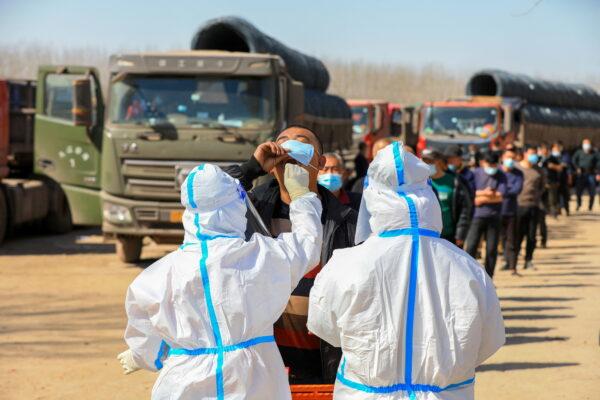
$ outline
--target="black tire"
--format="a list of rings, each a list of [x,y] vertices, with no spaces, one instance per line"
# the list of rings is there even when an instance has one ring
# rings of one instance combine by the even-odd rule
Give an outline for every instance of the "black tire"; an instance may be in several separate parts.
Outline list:
[[[64,234],[70,232],[73,227],[70,209],[66,196],[61,191],[58,204],[55,210],[51,210],[44,220],[44,226],[47,232],[54,234]]]
[[[6,198],[5,193],[0,185],[0,244],[3,242],[5,237],[8,230],[9,223],[8,218],[8,210]]]
[[[143,245],[141,236],[118,236],[116,244],[116,253],[120,261],[127,263],[134,263],[140,260],[141,253]]]

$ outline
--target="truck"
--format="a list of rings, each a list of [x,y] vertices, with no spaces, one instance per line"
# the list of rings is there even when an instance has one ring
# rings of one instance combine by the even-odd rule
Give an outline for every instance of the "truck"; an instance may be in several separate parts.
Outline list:
[[[326,151],[347,148],[352,142],[350,110],[344,100],[325,92],[329,77],[323,65],[320,81],[312,82],[321,62],[290,49],[269,37],[273,49],[280,53],[252,52],[252,40],[263,40],[268,37],[247,22],[236,18],[223,18],[206,23],[192,41],[192,50],[114,55],[110,58],[108,92],[104,99],[99,74],[95,68],[82,66],[41,66],[38,73],[33,148],[33,172],[55,185],[65,200],[65,210],[74,224],[101,225],[105,236],[116,240],[116,253],[123,262],[135,262],[140,258],[145,236],[159,243],[174,243],[182,240],[180,186],[191,169],[203,161],[225,166],[247,160],[258,144],[275,137],[280,130],[292,124],[301,124],[310,128],[320,137]],[[301,70],[295,74],[314,87],[309,88],[292,76],[284,59],[298,63],[291,55],[313,61],[315,71]],[[240,27],[251,31],[255,37],[247,38],[246,48],[240,48]]]
[[[348,103],[352,110],[353,130],[354,142],[364,141],[370,148],[378,139],[390,136],[399,137],[405,144],[413,146],[416,145],[417,136],[410,127],[411,120],[405,117],[402,105],[384,100],[370,99],[349,99]]]
[[[481,149],[487,148],[500,149],[509,143],[537,145],[542,142],[562,141],[567,149],[578,147],[584,137],[600,138],[600,95],[591,88],[584,85],[553,82],[535,79],[524,75],[519,75],[496,70],[486,70],[475,73],[467,82],[465,98],[426,102],[419,105],[414,115],[418,129],[417,152],[427,147],[442,148],[450,143],[465,146],[473,145]]]
[[[42,228],[51,233],[65,233],[71,229],[72,220],[66,199],[59,185],[42,174],[35,174],[33,161],[34,147],[34,124],[36,93],[36,82],[31,80],[14,80],[0,79],[0,244],[7,234],[17,228],[29,225],[38,230]]]

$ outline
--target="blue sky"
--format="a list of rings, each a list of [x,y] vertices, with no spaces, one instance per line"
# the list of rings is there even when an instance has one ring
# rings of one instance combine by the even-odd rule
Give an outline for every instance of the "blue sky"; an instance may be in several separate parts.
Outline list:
[[[121,50],[187,48],[197,27],[210,18],[226,15],[237,15],[247,18],[261,29],[294,48],[319,56],[345,60],[360,60],[420,66],[435,63],[455,71],[472,71],[485,66],[567,80],[576,80],[582,77],[600,74],[600,0],[544,0],[526,15],[521,15],[538,0],[477,1],[473,0],[438,1],[428,0],[322,1],[224,0],[176,0],[164,1],[112,0],[79,1],[69,0],[0,0],[0,44],[38,43],[61,47],[101,47],[108,50]]]

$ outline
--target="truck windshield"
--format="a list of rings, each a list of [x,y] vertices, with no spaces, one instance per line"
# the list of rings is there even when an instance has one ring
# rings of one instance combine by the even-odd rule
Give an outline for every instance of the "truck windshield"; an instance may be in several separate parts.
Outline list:
[[[352,107],[353,132],[355,136],[361,136],[367,133],[369,129],[369,111],[368,107],[362,107],[358,106],[356,107]]]
[[[270,78],[240,77],[233,78],[138,75],[129,75],[112,85],[110,111],[110,120],[117,124],[171,124],[177,126],[200,126],[217,127],[222,126],[240,128],[261,128],[273,126],[275,118],[275,80]]]
[[[474,135],[484,137],[490,135],[496,131],[498,119],[498,111],[492,107],[426,107],[424,115],[424,120],[423,133],[428,134],[446,134],[451,135],[455,134],[466,135]]]

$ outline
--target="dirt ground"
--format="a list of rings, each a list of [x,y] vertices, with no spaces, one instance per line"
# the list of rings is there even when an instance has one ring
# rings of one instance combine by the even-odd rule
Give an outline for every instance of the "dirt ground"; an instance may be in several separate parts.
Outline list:
[[[122,338],[125,321],[123,305],[126,288],[140,271],[173,247],[150,246],[144,250],[144,260],[138,265],[123,264],[115,259],[113,244],[104,243],[96,230],[80,230],[65,236],[23,237],[10,240],[0,248],[0,399],[148,399],[156,375],[145,371],[124,377],[115,356],[126,348]],[[514,277],[500,270],[495,278],[504,313],[508,343],[479,369],[476,380],[476,393],[478,399],[600,399],[600,213],[577,213],[570,218],[548,219],[550,232],[549,248],[537,250],[535,258],[536,271],[524,271],[521,277]]]

